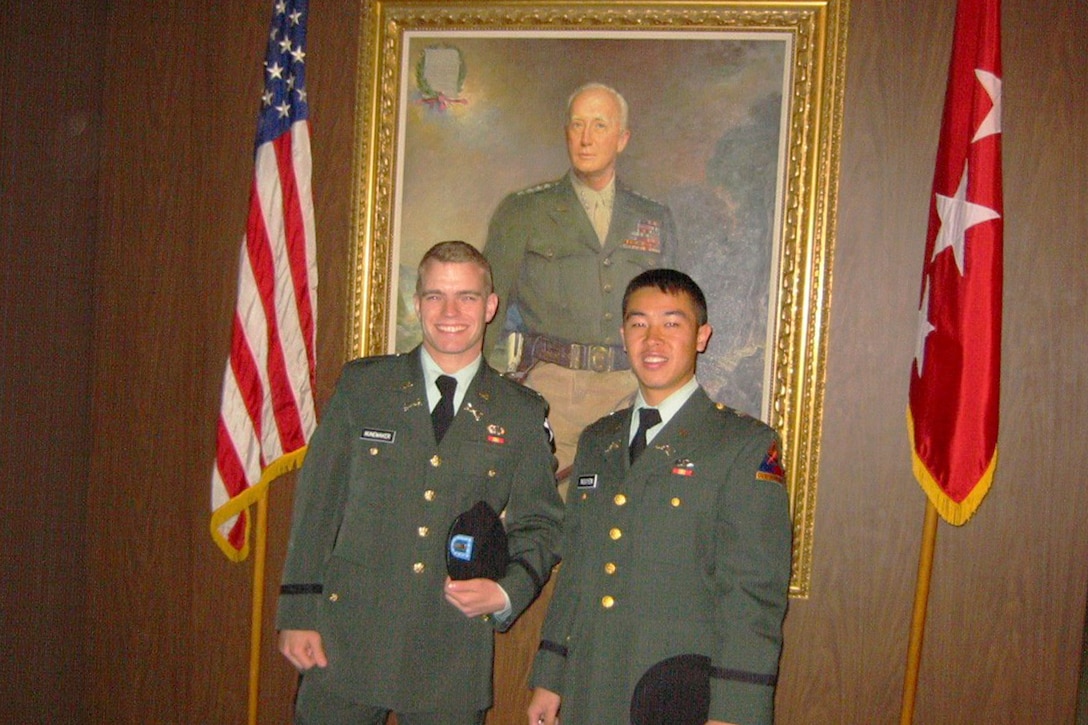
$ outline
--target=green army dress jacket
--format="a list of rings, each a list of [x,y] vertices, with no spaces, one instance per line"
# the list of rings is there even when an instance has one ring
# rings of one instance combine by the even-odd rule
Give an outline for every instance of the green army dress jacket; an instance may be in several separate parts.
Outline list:
[[[700,387],[659,433],[632,466],[627,460],[631,408],[606,416],[586,429],[580,438],[568,495],[562,547],[563,559],[530,682],[562,695],[560,715],[564,725],[627,725],[634,691],[653,666],[680,655],[696,655],[709,666],[709,718],[734,723],[767,725],[773,721],[773,703],[791,567],[791,522],[775,433],[761,422],[713,402]]]
[[[677,238],[669,208],[616,182],[613,214],[605,244],[601,244],[567,174],[562,179],[517,192],[506,197],[492,216],[484,251],[492,266],[495,290],[501,302],[493,325],[489,326],[486,351],[501,340],[508,305],[517,305],[523,332],[545,335],[568,342],[597,345],[618,345],[622,297],[629,280],[647,269],[672,266]]]
[[[360,359],[346,364],[311,444],[296,487],[292,525],[278,605],[277,629],[317,630],[322,637],[330,664],[305,672],[344,699],[401,712],[483,710],[491,705],[493,630],[506,628],[537,596],[555,563],[563,504],[557,492],[544,400],[536,393],[504,378],[482,362],[442,443],[435,444],[418,347],[406,354]],[[512,616],[500,624],[493,617],[469,619],[443,599],[447,532],[455,517],[481,499],[505,516],[511,562],[501,583],[512,603]]]

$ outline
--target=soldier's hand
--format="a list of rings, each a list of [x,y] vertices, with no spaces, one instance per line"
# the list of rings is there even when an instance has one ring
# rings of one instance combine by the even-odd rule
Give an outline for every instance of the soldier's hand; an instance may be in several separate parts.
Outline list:
[[[318,632],[310,630],[281,630],[278,637],[278,649],[296,669],[303,672],[315,666],[325,668],[328,663],[321,636]]]
[[[558,713],[561,702],[560,695],[545,688],[537,687],[534,691],[528,710],[528,725],[558,725]]]
[[[495,581],[484,578],[479,578],[464,580],[453,580],[447,577],[444,589],[444,595],[446,600],[469,618],[501,612],[506,606],[506,597],[502,589]]]

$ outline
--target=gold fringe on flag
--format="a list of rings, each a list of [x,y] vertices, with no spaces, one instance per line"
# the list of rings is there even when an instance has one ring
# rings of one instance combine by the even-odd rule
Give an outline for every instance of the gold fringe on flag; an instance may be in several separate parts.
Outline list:
[[[247,522],[242,549],[235,549],[221,532],[221,526],[235,516],[241,514],[266,496],[269,484],[277,478],[301,467],[309,446],[304,446],[296,450],[279,457],[264,469],[258,482],[232,498],[211,513],[210,530],[212,538],[222,551],[231,561],[238,563],[247,559],[250,549],[250,527]]]
[[[950,498],[927,468],[918,453],[914,436],[914,422],[908,405],[907,420],[911,449],[913,473],[919,484],[938,513],[948,523],[959,527],[970,519],[988,492],[992,483],[998,459],[998,452],[996,447],[987,467],[979,480],[964,500],[958,503]]]

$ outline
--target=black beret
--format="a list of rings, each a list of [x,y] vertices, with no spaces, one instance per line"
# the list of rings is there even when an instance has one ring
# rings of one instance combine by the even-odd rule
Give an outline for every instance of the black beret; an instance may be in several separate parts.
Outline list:
[[[487,502],[481,500],[468,510],[457,516],[450,527],[447,539],[446,552],[447,571],[452,579],[459,580],[478,578],[501,579],[505,574],[509,556],[507,538],[504,526],[498,515]]]
[[[636,685],[632,700],[630,721],[632,725],[704,725],[708,719],[710,699],[710,659],[704,655],[682,654],[660,661],[647,670]]]

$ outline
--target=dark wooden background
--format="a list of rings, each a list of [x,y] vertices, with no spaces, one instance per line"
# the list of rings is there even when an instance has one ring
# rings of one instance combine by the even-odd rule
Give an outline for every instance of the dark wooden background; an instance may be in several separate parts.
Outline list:
[[[227,562],[207,534],[210,463],[252,164],[251,151],[269,6],[267,0],[200,4],[119,0],[8,2],[0,16],[0,300],[0,445],[3,656],[0,667],[0,721],[24,723],[241,723],[245,721],[251,567]],[[918,723],[1070,723],[1075,712],[1088,574],[1088,487],[1081,465],[1088,456],[1088,293],[1086,4],[1078,0],[1004,0],[1004,111],[1006,270],[1001,460],[995,485],[974,519],[961,529],[940,526],[917,706]],[[778,700],[778,723],[893,723],[897,720],[925,498],[911,477],[904,417],[926,215],[947,68],[953,9],[950,0],[855,0],[851,12],[833,296],[811,598],[791,603]],[[345,350],[358,16],[356,0],[312,3],[308,56],[319,246],[319,401],[327,400]],[[262,723],[287,722],[294,679],[264,633]],[[286,480],[274,492],[267,624],[271,619],[292,484]],[[521,713],[499,712],[494,722],[521,723]]]

